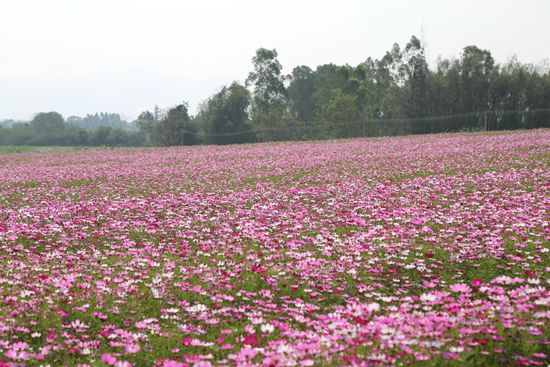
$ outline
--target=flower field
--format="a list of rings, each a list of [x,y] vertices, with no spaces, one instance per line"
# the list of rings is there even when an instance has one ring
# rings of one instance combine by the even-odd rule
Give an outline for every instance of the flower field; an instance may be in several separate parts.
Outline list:
[[[198,366],[500,366],[547,365],[550,346],[549,238],[550,129],[493,134],[462,134],[231,146],[0,154],[0,366]]]

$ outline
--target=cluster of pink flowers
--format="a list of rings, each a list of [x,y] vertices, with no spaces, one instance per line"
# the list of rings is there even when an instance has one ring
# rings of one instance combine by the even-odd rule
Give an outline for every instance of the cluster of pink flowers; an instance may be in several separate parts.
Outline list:
[[[130,149],[0,155],[0,367],[45,366],[154,366],[165,367],[346,365],[351,366],[403,365],[436,359],[459,365],[468,355],[509,365],[545,365],[548,359],[549,289],[550,130],[535,130],[526,132],[490,134],[463,134],[213,147],[209,146],[162,149]]]

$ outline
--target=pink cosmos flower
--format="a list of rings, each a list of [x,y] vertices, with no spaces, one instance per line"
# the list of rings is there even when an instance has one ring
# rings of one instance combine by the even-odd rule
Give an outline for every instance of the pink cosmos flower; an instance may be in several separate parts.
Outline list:
[[[11,359],[18,360],[25,360],[29,358],[30,356],[30,354],[28,352],[19,350],[9,349],[5,354],[5,356]]]
[[[469,293],[471,292],[471,288],[467,285],[463,283],[457,283],[459,284],[454,284],[449,287],[453,292],[462,293]]]
[[[140,348],[140,345],[138,344],[130,344],[125,346],[125,350],[127,354],[133,354],[139,352]]]
[[[483,285],[482,279],[480,278],[476,278],[471,281],[471,283],[472,287],[477,288],[478,288],[482,285]]]
[[[101,361],[109,365],[114,365],[114,363],[118,360],[113,355],[109,354],[103,354],[101,358]]]
[[[243,344],[245,345],[249,345],[254,346],[258,345],[258,339],[256,335],[254,334],[250,334],[246,336],[245,336],[243,340]]]
[[[176,361],[172,360],[167,360],[163,362],[162,367],[187,367],[190,366],[186,363]]]

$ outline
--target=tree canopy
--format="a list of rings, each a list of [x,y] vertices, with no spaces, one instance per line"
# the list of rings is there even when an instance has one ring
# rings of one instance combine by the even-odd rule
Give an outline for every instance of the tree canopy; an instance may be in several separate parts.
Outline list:
[[[39,113],[29,122],[9,120],[0,121],[0,145],[157,145],[226,144],[293,139],[310,139],[423,133],[449,131],[510,129],[550,127],[550,66],[543,64],[538,66],[520,63],[515,57],[505,64],[497,64],[489,51],[473,45],[465,46],[458,57],[449,59],[439,58],[434,68],[428,63],[424,46],[419,38],[413,36],[403,47],[396,43],[379,59],[369,57],[356,66],[328,63],[312,68],[305,65],[295,66],[288,76],[284,74],[276,49],[259,48],[252,57],[251,70],[244,85],[234,82],[221,88],[201,104],[195,117],[190,115],[188,106],[185,102],[161,111],[156,105],[153,112],[143,111],[134,122],[126,122],[116,113],[101,112],[82,117],[70,116],[65,119],[56,112]]]

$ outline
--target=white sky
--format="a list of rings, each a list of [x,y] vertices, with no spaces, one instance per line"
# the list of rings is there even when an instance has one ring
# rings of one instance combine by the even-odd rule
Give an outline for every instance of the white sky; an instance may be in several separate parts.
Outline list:
[[[0,0],[0,118],[28,119],[36,112],[56,110],[66,116],[104,111],[120,113],[131,118],[157,104],[163,108],[187,99],[193,112],[198,103],[212,94],[222,85],[235,80],[244,81],[251,68],[251,58],[258,47],[276,48],[285,73],[290,73],[293,67],[302,64],[312,67],[329,62],[356,65],[369,57],[379,58],[396,42],[404,45],[413,33],[420,37],[423,26],[429,58],[457,56],[464,46],[473,44],[490,50],[498,62],[505,62],[515,54],[523,62],[537,63],[550,57],[550,0],[388,0],[384,1],[352,0],[327,1],[321,0],[224,0],[180,1],[172,0]]]

